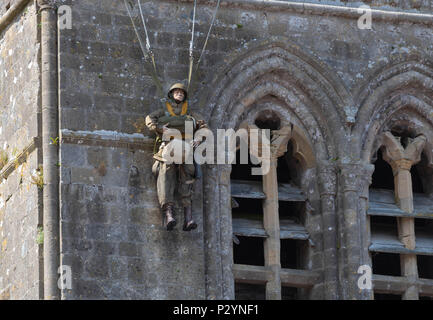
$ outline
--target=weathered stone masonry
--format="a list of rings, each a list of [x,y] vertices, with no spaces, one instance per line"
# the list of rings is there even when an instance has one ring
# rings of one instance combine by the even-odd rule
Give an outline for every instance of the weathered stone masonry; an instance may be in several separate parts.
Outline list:
[[[306,270],[282,269],[277,255],[279,222],[275,215],[263,228],[273,234],[265,244],[272,265],[252,268],[233,265],[233,234],[231,204],[231,166],[208,165],[195,188],[192,211],[200,227],[191,233],[164,230],[156,196],[154,178],[151,173],[153,138],[139,126],[145,115],[159,107],[156,88],[142,66],[142,55],[122,1],[106,0],[16,1],[0,6],[3,17],[14,17],[0,20],[0,87],[1,115],[0,146],[10,157],[1,171],[0,234],[0,298],[23,299],[63,298],[72,299],[234,299],[236,279],[251,279],[268,287],[267,298],[281,298],[281,284],[303,287],[302,297],[313,299],[372,299],[376,293],[394,293],[409,298],[433,295],[433,279],[422,279],[408,266],[399,277],[373,275],[374,290],[359,290],[357,269],[361,265],[372,265],[372,255],[378,247],[370,229],[370,218],[379,211],[369,192],[377,151],[390,148],[383,135],[397,130],[415,136],[423,135],[426,140],[421,152],[428,166],[433,167],[433,12],[430,1],[368,1],[374,10],[372,30],[358,30],[356,4],[348,1],[327,4],[311,2],[236,0],[223,2],[197,78],[198,87],[189,104],[206,116],[211,128],[238,128],[244,121],[252,125],[259,111],[272,110],[280,117],[283,127],[295,127],[291,140],[296,157],[301,163],[301,188],[311,207],[304,225],[309,237]],[[187,77],[192,0],[143,2],[160,77],[166,87]],[[57,262],[51,259],[51,270],[43,267],[48,261],[47,242],[56,239],[45,231],[42,244],[40,237],[48,204],[44,193],[49,189],[58,198],[59,239],[51,248],[61,264],[72,267],[72,288],[56,292],[54,275]],[[72,29],[55,30],[40,22],[44,12],[53,18],[55,11],[39,10],[44,2],[53,6],[68,5],[72,8]],[[44,83],[52,80],[51,105],[58,114],[58,134],[43,135]],[[35,183],[35,170],[44,164],[49,147],[59,161],[42,170],[59,178],[59,191],[45,185],[43,192]],[[44,46],[40,44],[44,33],[51,30],[58,71],[44,79]],[[197,33],[199,45],[205,39],[215,2],[199,1]],[[424,252],[411,244],[396,249],[403,263],[414,266],[414,255]],[[433,174],[424,177],[425,201],[432,197]],[[404,228],[405,207],[398,207],[401,191],[396,191],[395,205]],[[268,197],[266,211],[275,213],[279,202]],[[431,217],[433,206],[426,202],[424,217]],[[275,180],[267,176],[266,184],[276,187]],[[416,200],[411,201],[418,215]],[[20,6],[12,16],[16,4]]]

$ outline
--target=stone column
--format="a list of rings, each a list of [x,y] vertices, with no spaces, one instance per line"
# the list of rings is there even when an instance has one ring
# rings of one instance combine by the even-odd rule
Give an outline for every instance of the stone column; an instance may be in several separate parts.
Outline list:
[[[369,252],[369,248],[371,240],[370,218],[367,214],[368,207],[369,203],[369,187],[372,182],[372,177],[375,167],[374,165],[370,164],[364,164],[364,166],[361,170],[362,175],[359,178],[361,188],[360,193],[359,210],[358,208],[360,223],[361,249],[361,264],[370,266],[372,269],[372,263],[371,258]],[[364,289],[360,292],[361,296],[361,299],[370,300],[374,300],[374,293],[372,289]]]
[[[232,268],[233,262],[233,241],[232,218],[231,195],[230,185],[231,165],[220,165],[218,168],[219,175],[220,201],[220,220],[221,262],[222,281],[221,288],[222,286],[221,299],[227,299],[229,300],[234,299],[235,294],[234,287],[234,281]]]
[[[425,136],[421,135],[414,139],[410,139],[408,144],[405,149],[400,142],[389,131],[383,134],[383,139],[385,146],[385,150],[383,157],[391,166],[393,171],[395,188],[395,198],[397,203],[402,210],[408,213],[413,213],[413,196],[411,176],[410,171],[411,167],[420,161],[421,153],[426,141]],[[403,300],[419,300],[419,294],[416,282],[418,276],[417,259],[415,254],[400,255],[401,263],[401,269],[402,275],[406,277],[411,284],[403,295]],[[414,250],[416,245],[414,218],[410,217],[397,218],[398,226],[398,233],[399,239],[407,249]]]
[[[359,177],[360,179],[359,168],[360,164],[352,163],[340,164],[340,177],[343,194],[342,195],[343,213],[340,224],[341,244],[342,256],[340,275],[344,284],[343,288],[343,299],[361,299],[360,291],[357,285],[358,276],[357,271],[362,262],[361,257],[361,233],[363,229],[360,225],[361,221],[358,213],[359,191]]]
[[[320,166],[319,171],[319,189],[321,201],[321,210],[323,233],[323,248],[324,274],[325,298],[331,300],[335,300],[339,298],[338,271],[337,240],[337,221],[335,209],[335,200],[337,188],[337,177],[335,165],[325,164]]]
[[[269,172],[263,176],[263,188],[266,198],[263,202],[263,222],[264,228],[268,235],[264,243],[264,248],[265,266],[269,268],[271,276],[266,283],[266,300],[281,300],[281,284],[280,273],[281,269],[280,252],[280,234],[279,215],[278,192],[277,160],[280,156],[284,155],[287,150],[287,144],[291,136],[291,127],[285,127],[281,129],[272,131],[270,141],[258,140],[258,146],[250,145],[250,151],[253,156],[258,157],[259,151],[268,145],[270,153],[270,159],[262,159],[263,162],[268,162],[269,166]],[[256,125],[251,125],[248,129],[257,129]]]
[[[59,136],[58,119],[58,86],[57,53],[57,9],[55,1],[39,0],[37,2],[41,16],[41,86],[42,92],[41,96],[42,112],[42,152],[44,175],[43,202],[43,209],[44,251],[43,255],[44,259],[44,300],[58,300],[61,296],[57,281],[59,276],[58,271],[60,263],[59,186],[59,170],[58,165],[59,161],[58,146],[52,143],[52,139]]]
[[[268,174],[263,176],[263,188],[266,198],[263,202],[263,224],[268,236],[264,242],[264,246],[265,266],[269,267],[272,271],[272,277],[266,284],[266,300],[281,300],[281,288],[280,271],[281,267],[280,258],[280,233],[278,207],[279,207],[278,200],[277,163],[277,158],[271,158],[270,163],[270,169]]]
[[[203,192],[204,192],[203,201],[203,225],[205,252],[206,293],[206,299],[209,300],[222,299],[223,295],[220,284],[222,283],[222,276],[221,271],[222,269],[220,255],[220,189],[218,183],[219,180],[218,175],[219,174],[217,165],[206,165],[203,169],[204,173]],[[234,294],[232,298],[234,299]]]
[[[373,298],[372,291],[358,288],[358,280],[361,275],[357,273],[360,266],[365,265],[371,266],[368,250],[369,244],[369,229],[367,221],[367,212],[368,191],[374,167],[369,164],[357,163],[344,163],[340,164],[340,175],[342,191],[342,200],[343,214],[340,219],[340,250],[342,250],[340,257],[340,278],[345,284],[342,288],[342,298],[360,300]]]

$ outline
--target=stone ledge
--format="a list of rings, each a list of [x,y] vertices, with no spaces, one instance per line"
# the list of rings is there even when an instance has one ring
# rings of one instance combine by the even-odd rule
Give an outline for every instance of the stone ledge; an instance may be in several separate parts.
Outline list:
[[[29,155],[33,152],[38,148],[40,148],[40,140],[38,137],[34,137],[32,142],[26,147],[25,147],[23,151],[14,158],[10,160],[9,161],[2,169],[0,172],[0,181],[3,181],[3,179],[7,179],[16,169],[18,166],[27,161]]]
[[[295,2],[290,2],[275,0],[222,0],[220,6],[230,8],[239,8],[257,10],[277,11],[281,12],[285,11],[303,14],[333,16],[357,19],[363,14],[358,12],[358,7],[349,7],[338,5],[321,4],[317,3]],[[433,25],[433,15],[425,13],[417,13],[411,12],[371,9],[373,20],[390,21],[397,23],[402,23],[407,22],[420,24]],[[160,0],[165,2],[188,3],[193,3],[194,0]],[[215,2],[211,0],[203,0],[198,4],[205,5],[215,6]]]
[[[61,132],[61,143],[65,143],[72,144],[92,146],[112,147],[130,149],[138,149],[147,150],[154,146],[154,139],[139,133],[131,134],[112,131],[99,130],[97,131],[75,131],[64,129]]]

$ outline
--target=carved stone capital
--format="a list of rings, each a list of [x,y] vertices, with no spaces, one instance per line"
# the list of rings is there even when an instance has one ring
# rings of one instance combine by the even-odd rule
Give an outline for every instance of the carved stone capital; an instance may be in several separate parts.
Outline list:
[[[361,197],[368,199],[369,193],[369,186],[370,186],[372,182],[372,178],[375,168],[375,166],[371,164],[364,164],[364,165],[362,169],[362,174],[359,178],[360,180],[360,184],[362,188],[361,193]]]
[[[270,159],[276,159],[283,155],[287,152],[287,144],[291,137],[292,129],[291,127],[284,127],[279,130],[271,130],[271,135],[270,140],[268,139],[263,140],[260,130],[257,126],[253,124],[243,123],[240,127],[247,129],[250,140],[250,152],[254,157],[259,158],[264,147],[269,148],[270,152]],[[258,134],[257,139],[251,139],[251,130],[257,130]]]
[[[279,130],[275,130],[271,131],[271,153],[272,157],[277,158],[278,158],[284,155],[287,151],[287,145],[292,135],[292,128],[290,127],[284,127]]]
[[[391,165],[394,175],[394,176],[400,171],[405,170],[410,171],[411,168],[413,164],[413,162],[412,160],[404,159],[397,159],[399,160],[392,161],[390,165]]]
[[[329,164],[324,164],[318,167],[318,173],[319,191],[321,196],[326,195],[336,195],[337,185],[337,169],[335,165]]]
[[[351,191],[357,191],[358,189],[359,182],[358,180],[359,174],[358,174],[356,165],[348,164],[344,164],[346,165],[340,165],[340,174],[342,182],[342,184],[344,192]]]
[[[409,143],[405,149],[401,143],[400,138],[395,137],[390,131],[383,133],[382,137],[385,148],[383,155],[384,160],[388,162],[392,167],[394,171],[395,176],[399,170],[410,170],[411,166],[419,162],[421,158],[421,154],[427,140],[425,136],[421,135],[413,139],[409,139]]]
[[[56,9],[57,7],[57,1],[55,0],[37,0],[37,3],[40,9],[39,10],[41,11],[47,9]]]
[[[343,192],[351,191],[358,192],[362,196],[367,197],[369,187],[372,181],[372,175],[374,171],[374,166],[370,164],[354,163],[350,163],[346,164],[340,164],[340,174],[342,182]]]

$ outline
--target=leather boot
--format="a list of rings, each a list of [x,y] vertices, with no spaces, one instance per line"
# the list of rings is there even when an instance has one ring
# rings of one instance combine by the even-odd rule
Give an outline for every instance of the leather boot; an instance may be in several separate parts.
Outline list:
[[[164,227],[168,230],[166,231],[171,231],[176,225],[176,221],[174,217],[173,216],[173,204],[169,203],[167,204],[165,204],[162,209],[163,210],[164,218]]]
[[[193,230],[197,228],[197,224],[195,222],[192,218],[192,211],[191,207],[185,207],[184,210],[184,224],[183,229],[184,231],[188,231]]]

